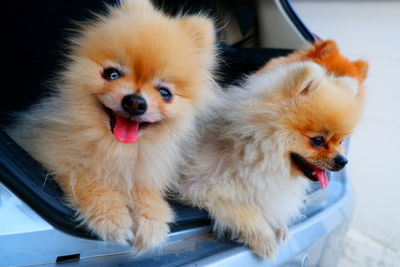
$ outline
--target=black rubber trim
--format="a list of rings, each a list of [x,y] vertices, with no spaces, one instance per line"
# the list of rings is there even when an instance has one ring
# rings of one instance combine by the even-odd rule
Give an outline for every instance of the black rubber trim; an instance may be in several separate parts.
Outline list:
[[[288,16],[294,24],[298,30],[306,40],[312,43],[316,42],[314,36],[303,23],[299,17],[294,10],[289,0],[280,0],[280,3],[282,7],[285,11]]]

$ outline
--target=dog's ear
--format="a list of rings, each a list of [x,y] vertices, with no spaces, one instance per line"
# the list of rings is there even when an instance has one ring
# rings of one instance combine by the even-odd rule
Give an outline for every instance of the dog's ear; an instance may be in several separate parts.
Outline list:
[[[314,63],[310,62],[301,62],[294,64],[292,64],[291,68],[288,72],[291,85],[289,85],[290,91],[289,96],[291,97],[308,95],[309,94],[318,87],[318,83],[322,78],[325,73],[324,69],[320,66]]]
[[[357,70],[359,74],[360,83],[366,79],[369,67],[369,63],[363,60],[355,60],[357,61],[353,61],[353,63]]]
[[[204,16],[198,15],[194,16],[190,16],[179,18],[181,25],[185,28],[188,35],[192,38],[199,49],[201,49],[201,52],[208,52],[214,49],[214,44],[216,40],[214,22],[213,24],[212,20]]]
[[[339,50],[337,45],[335,41],[331,40],[326,40],[328,41],[325,41],[315,44],[313,53],[315,54],[314,56],[318,58],[322,59],[335,54],[339,54]]]

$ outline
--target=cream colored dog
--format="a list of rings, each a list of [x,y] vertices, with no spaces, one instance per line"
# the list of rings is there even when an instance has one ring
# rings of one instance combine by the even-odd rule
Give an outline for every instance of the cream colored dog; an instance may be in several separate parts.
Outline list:
[[[50,171],[65,193],[66,201],[76,209],[78,217],[88,229],[103,239],[132,245],[139,251],[157,246],[166,238],[169,231],[168,222],[173,221],[173,212],[164,198],[164,193],[173,182],[180,157],[182,141],[191,135],[197,116],[213,96],[211,72],[215,61],[215,38],[213,21],[201,15],[171,17],[158,10],[147,0],[124,0],[119,7],[110,7],[107,15],[100,15],[93,21],[84,24],[75,38],[65,67],[54,84],[55,93],[27,111],[18,115],[14,124],[8,130],[10,136]]]
[[[309,180],[320,182],[323,188],[328,182],[326,170],[337,171],[343,168],[347,162],[340,144],[344,137],[351,133],[359,118],[361,109],[361,101],[357,95],[358,87],[357,80],[349,77],[337,77],[328,75],[323,68],[314,63],[305,61],[280,66],[272,70],[252,75],[243,88],[232,88],[225,97],[222,108],[217,108],[216,115],[201,126],[198,143],[187,154],[187,164],[182,170],[179,190],[181,199],[193,205],[208,210],[214,220],[216,233],[229,231],[233,238],[247,245],[260,257],[272,257],[280,241],[287,237],[287,222],[298,215]]]

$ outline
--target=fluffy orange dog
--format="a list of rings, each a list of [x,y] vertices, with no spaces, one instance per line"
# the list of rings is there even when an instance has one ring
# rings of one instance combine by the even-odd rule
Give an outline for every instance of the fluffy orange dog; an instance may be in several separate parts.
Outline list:
[[[332,40],[312,46],[308,49],[295,52],[287,57],[278,58],[270,62],[260,71],[250,76],[243,87],[233,87],[225,97],[223,107],[216,110],[213,117],[199,129],[199,139],[192,149],[187,149],[187,166],[181,170],[181,177],[178,190],[182,200],[195,206],[208,210],[214,221],[214,229],[217,234],[228,232],[232,238],[247,245],[260,257],[273,257],[280,242],[286,239],[288,231],[286,224],[300,214],[308,181],[319,182],[323,188],[328,185],[327,171],[339,171],[349,162],[343,154],[342,140],[351,133],[356,126],[362,113],[363,92],[362,82],[366,76],[368,65],[363,61],[352,62],[342,56]]]
[[[169,230],[167,223],[173,221],[173,213],[163,197],[165,189],[171,184],[179,158],[181,143],[193,128],[195,117],[213,95],[210,71],[214,64],[214,44],[215,40],[213,23],[207,18],[200,16],[169,17],[154,8],[147,0],[125,0],[120,7],[110,8],[108,15],[100,16],[94,21],[83,26],[78,37],[73,40],[74,45],[67,64],[56,83],[55,93],[27,112],[18,115],[16,124],[8,130],[10,135],[50,171],[66,193],[66,200],[77,210],[78,218],[84,222],[88,228],[103,239],[124,243],[133,243],[138,251],[156,246],[164,240]]]
[[[228,232],[232,238],[247,245],[260,257],[273,257],[280,242],[287,238],[287,223],[298,216],[309,180],[320,183],[322,188],[328,185],[327,171],[340,171],[347,163],[340,143],[357,125],[361,112],[361,102],[357,94],[359,89],[356,79],[345,77],[337,77],[330,75],[319,65],[309,61],[281,65],[273,70],[253,75],[243,88],[231,88],[226,98],[224,108],[215,113],[215,118],[209,121],[201,128],[198,143],[191,149],[187,151],[187,167],[182,169],[179,191],[182,200],[193,205],[208,210],[214,222],[214,229],[217,234]]]

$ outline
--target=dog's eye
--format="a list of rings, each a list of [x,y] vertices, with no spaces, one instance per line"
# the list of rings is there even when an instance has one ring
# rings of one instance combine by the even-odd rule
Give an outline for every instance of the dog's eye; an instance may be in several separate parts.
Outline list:
[[[165,87],[161,87],[157,89],[159,90],[161,97],[162,97],[164,101],[169,101],[171,100],[173,96],[171,92]]]
[[[320,147],[324,145],[325,144],[325,140],[323,136],[316,136],[318,137],[314,137],[310,138],[310,142],[312,146],[316,147]]]
[[[115,68],[111,67],[103,70],[103,74],[102,75],[104,79],[109,80],[115,80],[120,78],[121,76],[121,72]]]

